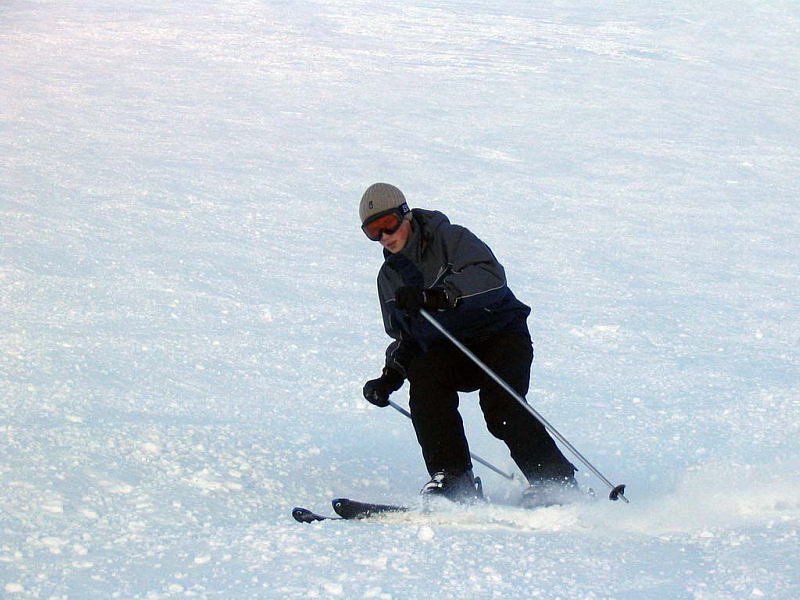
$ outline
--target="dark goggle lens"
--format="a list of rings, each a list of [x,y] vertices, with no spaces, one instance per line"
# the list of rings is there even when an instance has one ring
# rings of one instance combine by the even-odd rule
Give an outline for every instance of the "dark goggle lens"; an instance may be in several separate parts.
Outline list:
[[[399,229],[403,221],[403,217],[399,211],[377,216],[362,225],[362,229],[368,238],[373,241],[379,241],[384,232],[391,235]]]

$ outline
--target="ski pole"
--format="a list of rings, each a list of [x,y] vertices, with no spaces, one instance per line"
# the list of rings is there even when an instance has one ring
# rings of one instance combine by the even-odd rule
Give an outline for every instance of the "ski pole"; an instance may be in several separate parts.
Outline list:
[[[610,488],[609,499],[613,501],[621,499],[626,503],[630,502],[624,495],[625,484],[614,485],[590,462],[556,429],[535,409],[526,402],[514,389],[495,373],[473,353],[453,336],[424,309],[420,309],[420,314],[458,348],[519,403],[544,426],[546,430],[563,444],[581,462],[604,483]]]
[[[513,481],[517,478],[512,474],[506,473],[479,456],[471,452],[470,453],[471,458],[501,476],[509,480]],[[411,414],[405,409],[391,400],[388,400],[390,406],[402,414],[411,419]]]

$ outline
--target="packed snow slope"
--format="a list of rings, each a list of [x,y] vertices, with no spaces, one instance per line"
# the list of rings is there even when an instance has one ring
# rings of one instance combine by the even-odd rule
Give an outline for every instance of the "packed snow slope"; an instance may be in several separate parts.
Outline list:
[[[347,1],[8,0],[0,8],[0,594],[10,598],[528,598],[719,599],[800,597],[800,301],[800,6],[790,1],[693,2]],[[530,401],[614,482],[627,483],[630,505],[608,502],[601,484],[582,469],[579,480],[602,496],[598,503],[528,512],[502,507],[357,523],[296,524],[289,514],[294,504],[328,512],[330,496],[413,503],[426,475],[409,422],[396,411],[375,409],[360,398],[362,382],[379,374],[385,343],[374,283],[382,252],[359,231],[357,204],[363,190],[376,180],[398,184],[413,206],[440,209],[487,240],[505,266],[515,294],[531,305],[536,352]],[[485,431],[474,394],[461,403],[473,451],[512,470],[506,450]],[[489,495],[511,504],[520,488],[478,467]]]

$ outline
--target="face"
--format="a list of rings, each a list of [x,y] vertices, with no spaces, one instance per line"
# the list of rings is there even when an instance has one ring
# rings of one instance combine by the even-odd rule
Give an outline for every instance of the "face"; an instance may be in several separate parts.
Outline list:
[[[383,233],[380,240],[381,245],[391,253],[396,254],[404,249],[412,232],[411,221],[407,219],[405,219],[399,229],[392,234]]]

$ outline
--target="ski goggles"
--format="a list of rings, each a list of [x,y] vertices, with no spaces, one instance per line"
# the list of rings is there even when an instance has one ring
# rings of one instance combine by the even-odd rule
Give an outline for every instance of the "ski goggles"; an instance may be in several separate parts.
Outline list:
[[[405,202],[399,206],[376,214],[365,220],[361,227],[367,237],[373,241],[379,241],[384,233],[391,235],[395,233],[401,226],[405,217],[410,211],[409,207]]]

